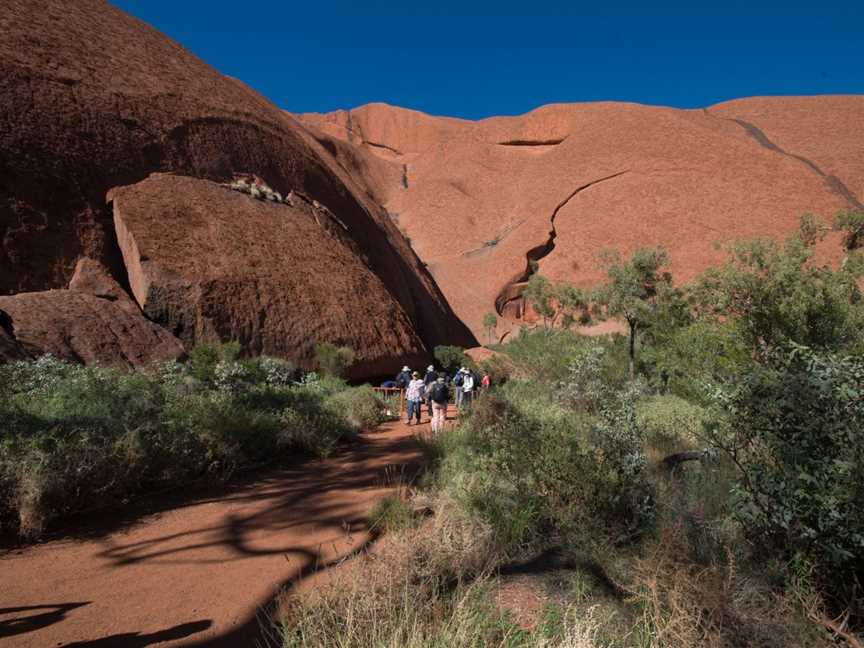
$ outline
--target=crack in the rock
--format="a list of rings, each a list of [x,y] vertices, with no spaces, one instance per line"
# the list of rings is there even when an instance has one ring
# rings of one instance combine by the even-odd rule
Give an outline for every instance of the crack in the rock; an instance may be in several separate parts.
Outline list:
[[[402,152],[395,148],[385,144],[380,143],[367,140],[363,139],[363,143],[372,147],[384,149],[389,151],[397,155],[404,155]]]
[[[531,249],[526,252],[526,269],[507,283],[496,298],[495,303],[496,312],[503,317],[506,304],[517,299],[521,299],[525,286],[530,278],[537,270],[537,265],[541,259],[547,256],[554,250],[557,233],[555,226],[555,220],[559,212],[573,199],[582,192],[597,184],[619,177],[629,172],[629,170],[624,170],[611,175],[600,178],[579,186],[555,207],[550,217],[551,228],[546,242]]]
[[[543,140],[538,140],[516,139],[496,143],[500,146],[525,147],[550,147],[558,145],[565,141],[568,138],[564,137],[565,138],[559,138]]]
[[[745,130],[745,132],[764,148],[799,161],[822,179],[829,191],[843,198],[852,209],[859,210],[864,210],[864,206],[855,195],[843,182],[839,177],[826,173],[814,162],[808,158],[785,150],[770,139],[759,127],[752,123],[738,118],[723,118],[728,121],[732,121]],[[705,113],[710,115],[706,108]]]

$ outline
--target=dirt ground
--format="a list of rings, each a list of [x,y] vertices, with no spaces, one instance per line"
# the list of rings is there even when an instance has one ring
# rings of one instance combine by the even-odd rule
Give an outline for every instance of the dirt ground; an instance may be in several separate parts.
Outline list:
[[[106,516],[103,521],[75,531],[75,535],[20,549],[9,549],[0,554],[0,646],[22,648],[72,647],[135,648],[155,645],[217,647],[253,646],[262,640],[259,618],[271,606],[278,592],[366,547],[370,541],[366,523],[371,506],[399,481],[410,479],[421,458],[411,435],[428,431],[428,423],[413,428],[396,421],[369,433],[328,460],[304,462],[272,471],[214,494],[179,497],[131,523]]]

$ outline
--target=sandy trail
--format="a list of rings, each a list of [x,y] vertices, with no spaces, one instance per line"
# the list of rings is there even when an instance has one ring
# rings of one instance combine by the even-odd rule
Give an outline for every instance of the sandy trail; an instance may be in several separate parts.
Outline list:
[[[385,494],[400,475],[411,474],[421,458],[411,433],[428,431],[429,426],[409,427],[398,421],[361,436],[360,442],[340,450],[333,458],[272,470],[243,486],[225,489],[213,497],[198,497],[158,513],[148,515],[121,529],[93,534],[85,539],[65,539],[0,554],[0,646],[21,648],[82,647],[98,648],[159,646],[253,646],[259,639],[258,611],[269,604],[278,591],[364,547],[370,541],[365,519],[374,502]],[[115,524],[106,518],[106,528]]]

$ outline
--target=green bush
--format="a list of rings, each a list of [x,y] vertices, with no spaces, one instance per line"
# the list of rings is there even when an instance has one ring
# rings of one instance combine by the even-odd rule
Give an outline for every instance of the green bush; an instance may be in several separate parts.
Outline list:
[[[316,363],[319,371],[325,375],[335,377],[340,377],[344,375],[348,368],[354,364],[355,358],[355,352],[349,347],[344,346],[338,347],[330,342],[322,342],[316,345],[315,350]]]
[[[760,552],[798,559],[817,566],[823,589],[838,598],[843,605],[860,604],[860,592],[851,584],[864,575],[864,475],[861,470],[864,459],[864,363],[860,358],[815,351],[804,346],[790,345],[785,348],[765,352],[763,365],[714,392],[716,416],[706,428],[709,440],[738,467],[734,512]]]
[[[434,357],[447,373],[452,374],[460,368],[469,366],[472,362],[470,358],[465,353],[462,347],[443,345],[439,345],[434,348]]]
[[[369,386],[361,386],[347,389],[336,393],[327,399],[327,406],[345,418],[351,428],[357,432],[372,429],[383,421],[383,413],[387,406],[376,396],[373,389]]]
[[[301,451],[326,457],[339,441],[378,422],[379,405],[371,389],[349,388],[339,378],[311,378],[298,386],[289,382],[294,367],[277,359],[236,360],[238,348],[197,346],[186,366],[171,361],[154,367],[151,372],[127,372],[73,365],[47,355],[34,361],[11,363],[0,367],[3,388],[0,410],[0,523],[36,537],[51,519],[87,509],[109,507],[137,493],[207,477],[224,480],[237,469],[277,458],[281,453]]]

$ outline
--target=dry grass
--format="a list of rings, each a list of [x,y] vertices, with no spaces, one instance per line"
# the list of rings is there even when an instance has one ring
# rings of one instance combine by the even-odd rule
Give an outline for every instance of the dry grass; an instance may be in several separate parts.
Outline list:
[[[833,644],[807,618],[793,596],[772,590],[764,583],[738,571],[733,556],[729,553],[726,565],[701,567],[686,559],[692,554],[680,525],[661,527],[658,537],[646,553],[632,562],[629,568],[631,603],[641,610],[641,616],[633,632],[638,644],[655,648],[731,648],[741,646],[768,648],[787,648],[791,646],[826,647]]]

